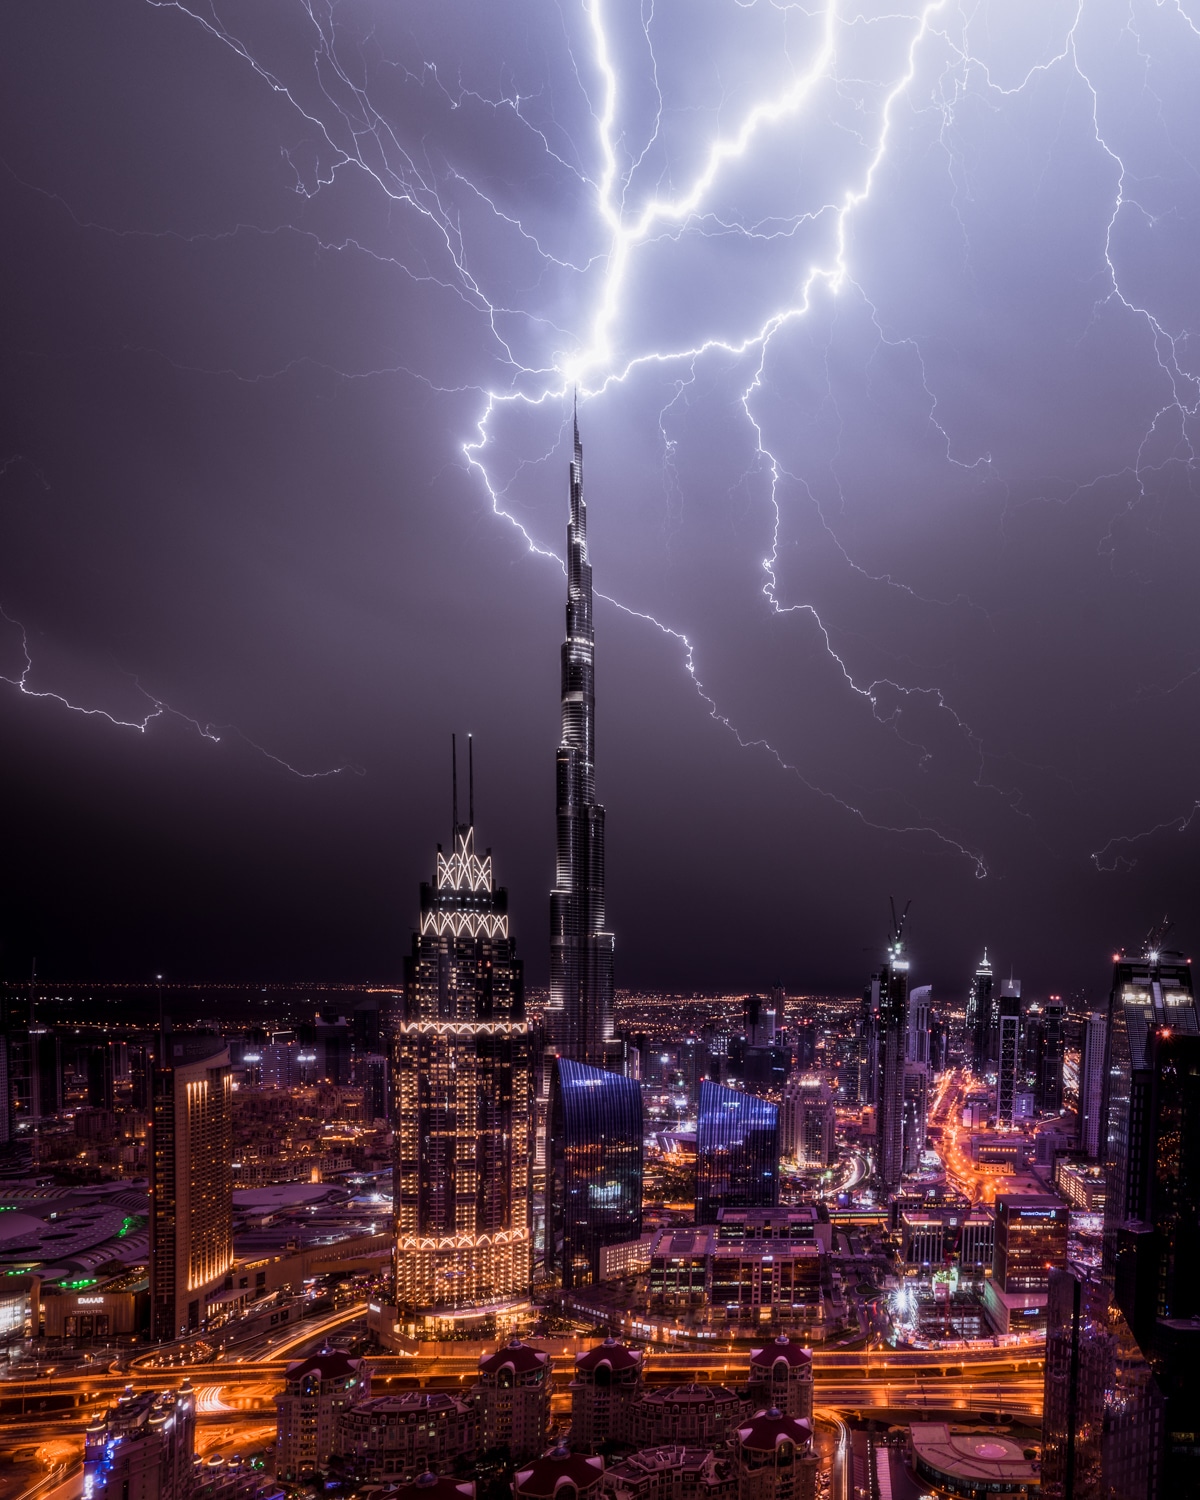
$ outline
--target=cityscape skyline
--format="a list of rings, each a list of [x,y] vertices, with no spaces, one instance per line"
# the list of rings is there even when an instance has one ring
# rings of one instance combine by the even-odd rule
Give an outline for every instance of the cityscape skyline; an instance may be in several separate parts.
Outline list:
[[[1200,1017],[1192,964],[1200,786],[1190,747],[1200,684],[1189,606],[1200,526],[1200,368],[1195,368],[1199,28],[1180,3],[874,6],[531,0],[281,7],[64,0],[14,18],[0,70],[12,315],[0,340],[12,397],[0,460],[0,1471],[0,1500],[979,1500],[1169,1500],[1200,1492]]]

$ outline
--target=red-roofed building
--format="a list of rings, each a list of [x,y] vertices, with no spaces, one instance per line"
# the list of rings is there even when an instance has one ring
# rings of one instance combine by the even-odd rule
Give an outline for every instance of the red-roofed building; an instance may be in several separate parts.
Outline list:
[[[737,1452],[738,1476],[738,1500],[815,1500],[818,1460],[812,1449],[812,1426],[809,1420],[788,1416],[775,1407],[756,1412],[734,1435]]]
[[[518,1468],[514,1476],[514,1496],[519,1500],[587,1500],[600,1495],[604,1466],[603,1459],[572,1452],[564,1445],[560,1445],[539,1458]]]
[[[628,1441],[630,1408],[643,1392],[643,1352],[610,1338],[575,1358],[575,1378],[571,1381],[572,1409],[571,1441],[575,1448],[593,1453],[606,1440]]]
[[[322,1467],[328,1462],[333,1442],[336,1418],[353,1402],[370,1394],[370,1368],[362,1361],[340,1352],[327,1350],[290,1365],[285,1372],[283,1392],[277,1398],[277,1442],[276,1473],[283,1478],[294,1478]]]
[[[812,1352],[782,1334],[771,1343],[751,1351],[748,1390],[756,1409],[778,1408],[785,1416],[811,1419],[813,1410]]]
[[[694,1383],[646,1391],[630,1408],[626,1434],[616,1434],[640,1449],[672,1444],[718,1447],[724,1444],[733,1429],[755,1410],[744,1398],[723,1385],[714,1383]]]
[[[427,1472],[449,1474],[462,1459],[474,1460],[478,1451],[478,1421],[474,1404],[444,1392],[418,1390],[372,1397],[355,1402],[337,1416],[330,1467],[356,1480],[411,1480]]]
[[[388,1500],[475,1500],[476,1486],[475,1481],[449,1478],[426,1472],[411,1483],[394,1490],[388,1489]]]
[[[513,1460],[519,1461],[541,1454],[545,1448],[550,1408],[552,1361],[548,1353],[515,1339],[511,1343],[482,1358],[479,1365],[479,1378],[471,1393],[479,1415],[480,1443],[484,1450],[507,1446]]]
[[[605,1468],[603,1482],[605,1495],[613,1500],[737,1500],[737,1475],[733,1462],[705,1448],[670,1445],[640,1451]]]

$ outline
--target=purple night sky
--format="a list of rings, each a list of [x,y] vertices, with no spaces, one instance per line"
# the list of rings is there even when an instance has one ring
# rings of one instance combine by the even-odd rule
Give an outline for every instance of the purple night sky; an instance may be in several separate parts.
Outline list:
[[[597,604],[598,792],[608,809],[609,904],[620,984],[857,989],[881,953],[889,894],[910,899],[914,979],[961,991],[984,945],[1033,992],[1102,990],[1109,956],[1170,910],[1183,948],[1197,935],[1199,632],[1200,0],[960,0],[792,5],[779,0],[244,1],[44,0],[7,16],[0,76],[6,303],[0,484],[0,742],[3,776],[0,973],[108,977],[397,978],[437,840],[449,841],[449,733],[475,733],[479,841],[492,847],[532,983],[545,982],[571,391],[577,385]]]

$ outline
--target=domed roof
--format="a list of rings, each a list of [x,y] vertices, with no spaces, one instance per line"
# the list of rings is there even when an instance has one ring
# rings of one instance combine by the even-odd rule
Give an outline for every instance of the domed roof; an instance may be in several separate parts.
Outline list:
[[[285,1381],[294,1382],[313,1373],[324,1381],[347,1378],[358,1373],[362,1365],[362,1361],[343,1352],[326,1349],[316,1354],[288,1366],[284,1375]]]
[[[812,1364],[812,1355],[811,1350],[791,1341],[786,1334],[781,1334],[771,1343],[762,1348],[752,1349],[750,1357],[750,1366],[773,1367],[778,1361],[782,1360],[791,1368]]]
[[[517,1374],[529,1373],[547,1365],[550,1356],[545,1352],[514,1338],[508,1345],[497,1349],[493,1354],[481,1358],[479,1366],[481,1373],[496,1374],[508,1365]]]
[[[561,1486],[569,1485],[584,1493],[600,1485],[603,1472],[603,1458],[574,1453],[561,1443],[542,1457],[518,1469],[514,1477],[514,1493],[518,1496],[536,1497],[536,1500],[552,1500]]]
[[[627,1370],[640,1365],[642,1358],[641,1352],[632,1350],[624,1344],[612,1338],[606,1338],[603,1342],[585,1353],[576,1357],[576,1370],[591,1372],[606,1364],[615,1372]]]
[[[395,1493],[394,1500],[474,1500],[476,1493],[475,1481],[455,1479],[426,1472],[409,1484],[401,1486]]]
[[[789,1441],[804,1449],[811,1447],[812,1435],[812,1425],[807,1419],[785,1416],[775,1407],[757,1412],[748,1423],[737,1429],[737,1435],[742,1446],[757,1451],[773,1452],[780,1443]]]

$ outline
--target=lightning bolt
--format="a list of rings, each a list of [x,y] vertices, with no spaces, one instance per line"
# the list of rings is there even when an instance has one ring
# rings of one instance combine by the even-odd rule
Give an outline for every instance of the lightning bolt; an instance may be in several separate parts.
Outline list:
[[[517,487],[562,444],[564,407],[575,389],[583,403],[602,401],[652,375],[670,392],[657,413],[670,515],[683,508],[670,423],[702,368],[730,371],[750,458],[743,480],[768,508],[761,590],[765,609],[812,635],[849,697],[924,767],[938,755],[913,727],[923,707],[945,724],[973,759],[975,786],[1024,817],[1017,793],[1004,792],[987,779],[993,751],[933,677],[893,668],[887,677],[857,671],[841,631],[807,598],[790,598],[781,570],[786,496],[798,495],[847,567],[868,582],[925,604],[980,610],[970,599],[931,599],[898,576],[864,567],[843,540],[814,479],[790,468],[772,440],[764,411],[773,362],[793,330],[835,306],[856,308],[874,329],[878,347],[911,355],[929,430],[950,467],[1006,489],[990,453],[962,453],[945,419],[918,340],[891,330],[855,267],[854,225],[888,177],[900,111],[935,117],[965,250],[970,240],[959,206],[967,190],[952,135],[967,99],[994,111],[1059,74],[1074,79],[1087,95],[1093,144],[1112,172],[1111,209],[1098,252],[1105,284],[1093,316],[1113,308],[1142,327],[1164,396],[1126,467],[1073,486],[1059,504],[1108,481],[1132,480],[1131,508],[1145,499],[1147,479],[1169,464],[1196,465],[1189,427],[1200,411],[1200,373],[1188,364],[1188,329],[1175,329],[1122,284],[1114,236],[1124,215],[1146,215],[1120,151],[1103,125],[1103,95],[1083,55],[1085,20],[1108,24],[1106,8],[1076,0],[1038,59],[1007,84],[971,41],[989,22],[979,5],[952,0],[871,9],[845,0],[763,6],[736,0],[740,12],[767,12],[782,29],[788,76],[687,151],[669,134],[653,0],[641,0],[636,21],[606,0],[581,0],[581,26],[561,11],[562,42],[591,127],[589,140],[563,121],[548,90],[522,91],[514,73],[494,92],[469,87],[429,60],[387,55],[376,32],[354,39],[346,8],[311,0],[298,3],[312,70],[289,73],[223,19],[216,1],[146,0],[155,10],[176,12],[229,52],[290,109],[311,143],[285,151],[298,197],[306,204],[347,175],[364,180],[409,216],[413,231],[404,250],[383,255],[358,236],[334,238],[294,225],[230,231],[305,234],[325,249],[387,262],[409,280],[451,297],[485,323],[497,377],[448,385],[411,371],[437,391],[478,393],[478,413],[460,451],[497,517],[517,531],[532,554],[561,566],[562,559],[523,514]],[[791,282],[765,314],[691,337],[651,341],[640,331],[635,279],[653,255],[699,238],[785,247],[791,255]],[[432,130],[412,139],[371,96],[370,62],[454,112],[477,108],[530,144],[572,186],[590,237],[585,251],[504,201],[503,192],[452,161]],[[839,182],[794,211],[737,212],[721,195],[739,169],[768,167],[772,142],[784,126],[801,138],[841,104],[837,127],[857,147]],[[822,785],[768,739],[740,729],[703,682],[693,635],[630,602],[610,601],[677,644],[685,672],[714,722],[870,827],[931,839],[986,875],[985,855],[934,817],[881,819],[857,799]],[[516,411],[543,416],[548,431],[540,448],[501,478],[497,427]],[[500,236],[530,258],[532,298],[489,290],[488,236]],[[635,33],[654,104],[640,134],[620,37]],[[1200,29],[1179,0],[1147,0],[1151,10],[1176,17],[1182,37],[1200,38]],[[1143,47],[1137,4],[1130,0],[1124,29]],[[1166,457],[1155,457],[1172,423],[1177,437]],[[148,695],[151,707],[140,729],[169,708]],[[866,55],[885,58],[872,74]],[[368,379],[376,370],[341,372]]]
[[[180,720],[203,739],[215,744],[221,744],[223,736],[234,736],[260,755],[301,779],[322,779],[349,771],[359,775],[365,774],[363,768],[348,764],[325,770],[310,772],[301,770],[254,741],[234,726],[205,723],[173,707],[164,700],[148,691],[136,677],[132,677],[133,687],[150,705],[140,718],[124,719],[103,709],[76,704],[60,693],[30,686],[30,677],[34,669],[26,627],[0,607],[0,618],[19,633],[23,666],[16,676],[0,675],[0,681],[14,688],[25,698],[49,701],[86,718],[103,719],[116,728],[129,729],[145,734],[154,721],[165,718]]]

